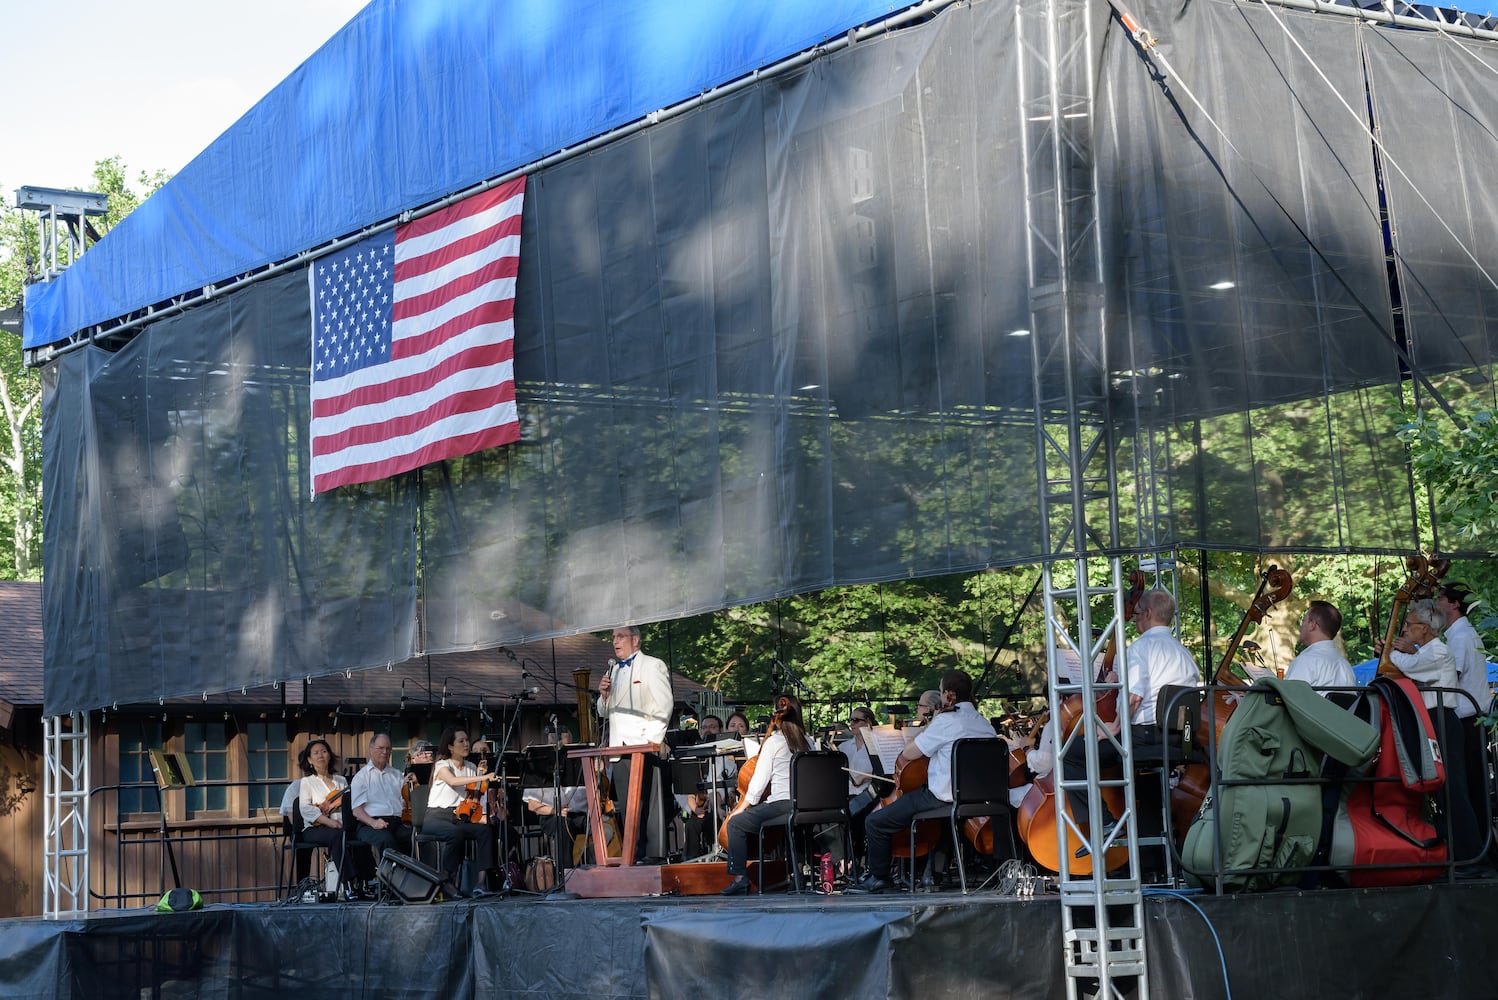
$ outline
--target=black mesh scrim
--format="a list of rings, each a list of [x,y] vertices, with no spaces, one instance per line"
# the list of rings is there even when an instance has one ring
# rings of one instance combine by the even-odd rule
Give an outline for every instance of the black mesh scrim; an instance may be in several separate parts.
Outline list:
[[[1038,261],[1033,288],[1026,226],[1047,196],[1026,186],[1026,155],[1048,155],[1021,110],[1017,7],[983,0],[869,40],[535,174],[528,181],[516,309],[516,368],[522,441],[380,484],[310,498],[304,459],[307,418],[307,292],[304,274],[281,276],[149,327],[119,353],[77,352],[46,373],[46,601],[49,712],[235,688],[452,651],[674,617],[833,585],[960,572],[1067,554],[1076,536],[1042,539],[1040,479],[1068,473],[1047,440],[1081,444],[1096,517],[1110,482],[1119,490],[1119,531],[1098,516],[1092,547],[1412,551],[1417,545],[1410,481],[1390,412],[1403,371],[1380,220],[1372,141],[1331,90],[1366,112],[1365,52],[1393,154],[1434,176],[1454,147],[1480,149],[1493,85],[1446,47],[1386,37],[1343,20],[1212,0],[1140,8],[1144,23],[1167,26],[1165,86],[1114,21],[1098,39],[1096,120],[1067,134],[1092,143],[1100,225],[1073,229],[1081,253],[1063,341],[1050,270]],[[1481,385],[1492,354],[1481,280],[1394,184],[1404,286],[1432,288],[1440,309],[1406,296],[1413,358],[1434,386]],[[1486,268],[1493,199],[1472,172],[1441,212],[1461,212]],[[1420,77],[1428,113],[1389,100]]]

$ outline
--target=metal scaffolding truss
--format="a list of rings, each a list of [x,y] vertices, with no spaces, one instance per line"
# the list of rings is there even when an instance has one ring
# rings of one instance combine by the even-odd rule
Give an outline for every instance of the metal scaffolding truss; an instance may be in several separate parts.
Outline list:
[[[88,910],[89,868],[89,818],[90,758],[89,721],[86,713],[74,713],[69,716],[44,716],[44,886],[43,915],[52,919],[81,914]]]
[[[1118,681],[1099,680],[1092,665],[1111,636],[1122,650],[1123,567],[1115,553],[1121,549],[1116,457],[1116,424],[1111,408],[1102,293],[1102,258],[1093,138],[1094,38],[1087,0],[1027,0],[1017,7],[1019,93],[1025,175],[1025,216],[1036,399],[1036,446],[1044,543],[1043,578],[1052,725],[1061,726],[1063,700],[1075,695],[1085,707],[1068,740],[1056,732],[1057,834],[1068,996],[1148,996],[1140,866],[1132,769],[1124,767],[1121,777],[1102,780],[1098,740],[1112,739],[1130,759],[1126,656],[1114,660]],[[1125,806],[1106,839],[1100,822],[1083,831],[1063,806],[1068,792],[1086,794],[1091,817],[1100,817],[1104,787],[1120,792]],[[1108,847],[1127,846],[1127,865],[1112,875],[1085,861],[1073,862],[1071,842],[1085,843],[1088,858],[1103,858]],[[1109,736],[1097,711],[1098,697],[1116,691],[1120,734]],[[1061,763],[1064,752],[1079,742],[1085,747],[1086,774],[1068,773]],[[1093,600],[1112,608],[1107,627],[1095,642],[1092,637]],[[1065,677],[1059,668],[1065,658],[1076,664],[1076,679]],[[1058,411],[1072,416],[1063,422],[1046,419]]]

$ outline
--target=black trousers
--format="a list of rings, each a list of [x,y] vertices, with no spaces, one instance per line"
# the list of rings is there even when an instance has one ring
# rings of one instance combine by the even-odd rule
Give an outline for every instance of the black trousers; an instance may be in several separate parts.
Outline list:
[[[661,758],[652,754],[646,754],[641,757],[643,769],[637,839],[634,854],[636,862],[647,856],[652,813],[656,810],[661,791],[667,784],[658,778],[658,772],[663,768]],[[617,805],[622,837],[624,818],[627,814],[627,798],[630,780],[631,758],[624,755],[613,765],[611,777],[611,791],[613,800]]]
[[[473,843],[475,847],[476,864],[480,871],[486,871],[494,867],[494,834],[489,824],[462,822],[456,820],[452,809],[428,809],[423,830],[424,834],[437,838],[442,844],[442,869],[449,878],[455,878],[462,862],[466,843]]]

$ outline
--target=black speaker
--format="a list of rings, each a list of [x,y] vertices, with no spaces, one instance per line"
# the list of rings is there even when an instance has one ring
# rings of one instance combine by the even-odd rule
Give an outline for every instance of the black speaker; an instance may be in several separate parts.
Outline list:
[[[409,856],[388,849],[383,855],[377,869],[378,880],[402,903],[428,903],[433,901],[441,886],[443,879],[442,873]]]

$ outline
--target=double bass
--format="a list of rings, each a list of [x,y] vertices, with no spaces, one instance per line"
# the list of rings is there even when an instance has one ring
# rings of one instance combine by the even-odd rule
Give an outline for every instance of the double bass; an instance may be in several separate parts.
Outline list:
[[[1406,558],[1406,567],[1409,574],[1404,583],[1397,592],[1384,639],[1377,669],[1378,676],[1398,678],[1405,676],[1394,664],[1391,657],[1394,641],[1400,630],[1404,611],[1410,602],[1431,597],[1451,565],[1450,560],[1428,560],[1419,555]]]
[[[747,791],[759,758],[757,754],[739,767],[737,779],[737,800],[728,814],[724,817],[718,833],[718,844],[725,852],[728,848],[728,822],[734,817],[756,803],[748,801]],[[780,722],[791,703],[789,697],[781,696],[776,700],[774,713],[764,735],[766,740],[779,726]]]
[[[1249,625],[1259,623],[1273,606],[1288,597],[1294,586],[1293,576],[1285,570],[1272,565],[1261,577],[1259,586],[1235,633],[1230,639],[1210,683],[1215,686],[1246,687],[1248,683],[1231,672],[1230,667]],[[1211,769],[1207,763],[1187,763],[1171,786],[1170,805],[1172,829],[1182,836],[1198,813],[1211,787]],[[1210,734],[1204,725],[1193,735],[1194,742],[1205,751],[1220,742],[1223,730],[1242,695],[1225,691],[1214,691],[1211,696],[1212,726]]]

